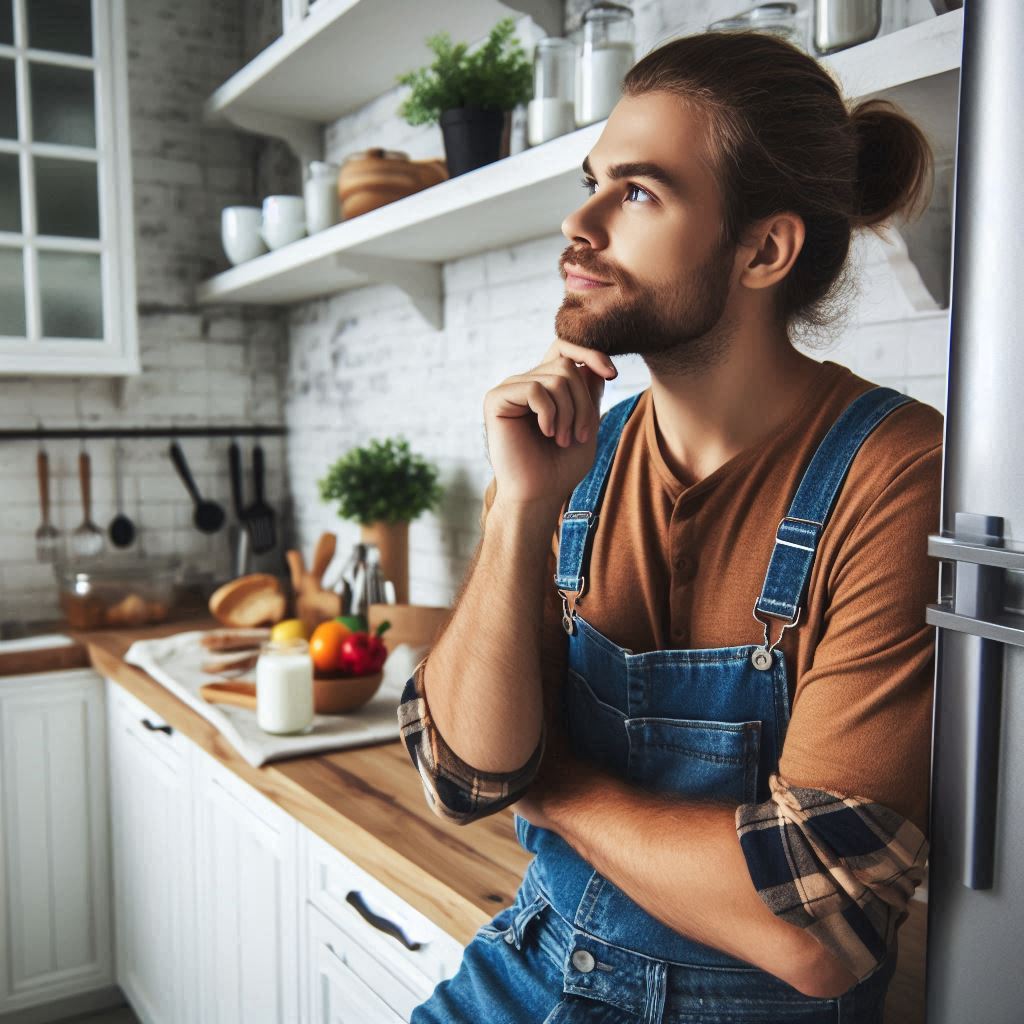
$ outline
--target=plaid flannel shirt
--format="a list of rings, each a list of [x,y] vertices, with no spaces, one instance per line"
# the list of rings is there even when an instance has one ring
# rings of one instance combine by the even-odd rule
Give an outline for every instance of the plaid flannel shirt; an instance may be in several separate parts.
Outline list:
[[[815,789],[794,787],[774,773],[769,780],[770,800],[738,805],[735,816],[737,832],[749,872],[760,898],[777,917],[807,930],[861,981],[882,963],[900,924],[908,915],[907,903],[923,876],[929,846],[921,830],[907,818],[869,799]],[[401,735],[420,776],[429,803],[438,817],[463,825],[513,804],[525,793],[544,755],[545,735],[524,767],[509,773],[480,772],[463,762],[448,746],[433,723],[423,690],[423,661],[404,688],[398,712]]]

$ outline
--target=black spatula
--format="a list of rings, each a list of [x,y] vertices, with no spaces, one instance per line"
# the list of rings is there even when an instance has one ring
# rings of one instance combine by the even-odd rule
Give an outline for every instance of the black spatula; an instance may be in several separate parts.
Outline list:
[[[253,472],[254,502],[244,511],[244,520],[250,534],[253,553],[264,553],[274,548],[276,544],[275,518],[273,509],[266,503],[264,495],[264,453],[258,442],[253,448]]]

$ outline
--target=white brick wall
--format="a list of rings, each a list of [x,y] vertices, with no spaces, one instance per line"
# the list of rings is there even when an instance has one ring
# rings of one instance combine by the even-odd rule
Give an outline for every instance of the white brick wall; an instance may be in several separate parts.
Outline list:
[[[358,537],[358,527],[340,520],[317,497],[316,483],[332,460],[354,445],[401,432],[416,450],[440,464],[446,495],[440,514],[423,516],[412,524],[410,538],[411,601],[448,604],[456,592],[478,539],[477,520],[482,492],[490,476],[483,441],[482,404],[484,392],[505,377],[535,364],[553,338],[553,317],[563,293],[555,262],[565,243],[554,223],[550,237],[445,265],[445,328],[437,332],[425,324],[398,290],[376,286],[292,309],[284,401],[288,437],[288,469],[299,540],[308,551],[322,529],[337,531],[342,555]],[[943,410],[948,313],[916,315],[895,285],[874,239],[858,240],[854,255],[863,265],[862,296],[830,347],[811,354],[847,364],[858,374],[905,391]],[[443,153],[437,128],[411,128],[394,114],[402,95],[397,89],[326,128],[327,158],[337,160],[370,144],[403,149],[418,158]],[[733,0],[640,0],[634,4],[640,53],[672,35],[696,30],[745,6]],[[620,361],[620,378],[605,390],[605,406],[646,386],[648,379],[644,364],[634,357]],[[926,0],[888,6],[888,25],[893,28],[932,13]],[[575,29],[585,0],[567,0],[566,25]]]
[[[277,310],[198,310],[193,301],[195,282],[226,266],[219,239],[219,211],[225,205],[254,202],[261,193],[256,178],[271,182],[260,142],[230,130],[203,125],[200,108],[207,95],[268,41],[264,22],[243,17],[243,2],[209,4],[199,0],[150,0],[126,5],[131,145],[142,375],[125,380],[60,378],[2,379],[1,427],[90,427],[281,423],[280,380],[283,322]],[[125,442],[125,509],[139,527],[138,550],[143,554],[182,554],[192,573],[224,577],[230,566],[228,531],[208,536],[191,528],[192,505],[167,456],[168,441]],[[35,562],[32,536],[39,522],[34,443],[0,443],[0,478],[4,483],[4,528],[0,541],[0,621],[46,619],[58,613],[51,567]],[[77,472],[78,441],[49,445],[55,525],[67,534],[82,521]],[[227,441],[186,440],[182,443],[203,494],[228,504]],[[93,520],[105,529],[114,513],[113,442],[89,443],[93,467]],[[285,514],[281,440],[266,440],[269,499]]]

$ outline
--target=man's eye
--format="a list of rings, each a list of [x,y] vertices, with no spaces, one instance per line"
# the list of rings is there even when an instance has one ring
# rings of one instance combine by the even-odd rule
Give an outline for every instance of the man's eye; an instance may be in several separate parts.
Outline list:
[[[630,202],[647,202],[652,201],[652,196],[645,190],[639,186],[631,184],[627,186],[626,200]],[[590,195],[594,195],[598,188],[597,182],[593,178],[585,177],[581,179],[581,185],[586,192]]]

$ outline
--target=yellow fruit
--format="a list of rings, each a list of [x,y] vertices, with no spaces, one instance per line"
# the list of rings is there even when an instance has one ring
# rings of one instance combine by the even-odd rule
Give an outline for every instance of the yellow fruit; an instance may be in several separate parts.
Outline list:
[[[307,639],[308,635],[305,627],[301,621],[297,619],[288,619],[280,622],[273,626],[270,636],[271,641],[277,642],[298,639]]]

